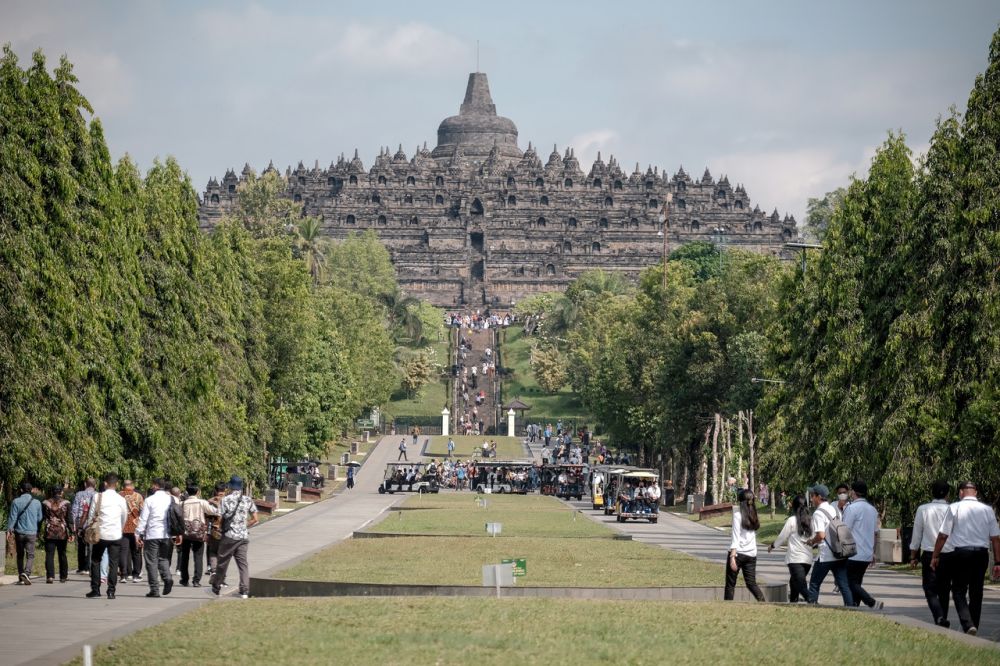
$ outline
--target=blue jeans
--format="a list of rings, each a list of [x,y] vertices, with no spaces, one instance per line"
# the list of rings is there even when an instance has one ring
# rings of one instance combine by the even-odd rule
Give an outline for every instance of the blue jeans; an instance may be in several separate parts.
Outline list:
[[[810,577],[807,601],[813,604],[817,603],[821,586],[827,574],[832,572],[833,576],[842,596],[844,606],[849,607],[854,606],[847,570],[847,560],[837,560],[829,562],[818,561],[814,563]]]

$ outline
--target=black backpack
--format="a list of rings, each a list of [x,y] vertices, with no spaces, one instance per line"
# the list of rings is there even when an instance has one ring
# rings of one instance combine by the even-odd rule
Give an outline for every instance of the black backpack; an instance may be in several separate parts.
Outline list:
[[[183,515],[183,508],[181,503],[172,500],[170,508],[167,513],[168,521],[168,529],[170,537],[184,536],[185,532],[185,527]]]

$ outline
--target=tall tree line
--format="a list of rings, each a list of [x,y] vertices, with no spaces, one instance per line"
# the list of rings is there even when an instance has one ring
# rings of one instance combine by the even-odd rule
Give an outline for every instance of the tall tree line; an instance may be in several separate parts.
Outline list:
[[[65,57],[51,73],[40,51],[24,68],[8,46],[0,62],[0,483],[5,494],[24,477],[44,485],[113,471],[141,480],[163,473],[177,480],[216,481],[236,471],[260,482],[268,457],[322,454],[329,439],[370,406],[383,404],[399,378],[392,365],[393,343],[381,297],[397,288],[387,253],[372,236],[359,236],[332,248],[321,248],[295,205],[278,195],[283,186],[276,174],[252,179],[242,186],[234,215],[207,234],[198,229],[198,198],[187,176],[173,159],[155,163],[144,176],[128,158],[113,163],[94,111],[76,88],[77,80]]]
[[[964,116],[954,112],[939,121],[927,155],[915,166],[903,136],[892,134],[874,158],[868,177],[853,181],[830,220],[822,253],[786,285],[781,318],[776,331],[773,366],[788,381],[767,398],[771,447],[765,461],[776,474],[791,480],[865,478],[875,493],[901,507],[924,497],[931,479],[973,478],[992,501],[1000,500],[1000,34],[993,36],[987,70],[976,79]]]

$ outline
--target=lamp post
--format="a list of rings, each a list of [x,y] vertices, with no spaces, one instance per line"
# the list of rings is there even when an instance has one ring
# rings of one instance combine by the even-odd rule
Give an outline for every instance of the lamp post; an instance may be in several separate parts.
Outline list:
[[[801,242],[786,242],[784,245],[785,248],[801,251],[802,271],[804,276],[806,269],[806,260],[807,250],[812,249],[821,249],[824,247],[820,244]]]
[[[672,200],[672,193],[667,193],[660,213],[657,218],[661,228],[658,234],[663,240],[662,258],[663,262],[663,273],[662,286],[664,291],[666,290],[667,280],[668,237],[669,227],[669,205]]]

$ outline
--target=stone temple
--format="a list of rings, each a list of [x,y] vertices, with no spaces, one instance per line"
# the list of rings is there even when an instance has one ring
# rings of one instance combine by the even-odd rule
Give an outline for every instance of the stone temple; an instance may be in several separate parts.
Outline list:
[[[326,169],[299,167],[286,169],[287,196],[303,205],[303,214],[321,218],[323,233],[337,240],[364,229],[374,229],[390,253],[402,287],[408,293],[441,306],[507,306],[532,293],[564,289],[579,273],[596,268],[618,272],[634,280],[644,268],[660,263],[664,248],[662,215],[668,193],[672,195],[666,231],[670,249],[690,241],[703,240],[782,257],[784,244],[797,234],[794,217],[765,213],[752,204],[743,185],[732,186],[726,176],[716,182],[707,170],[695,180],[681,168],[672,176],[651,167],[626,173],[612,155],[605,163],[600,155],[585,173],[570,147],[561,154],[555,147],[544,163],[530,142],[522,152],[515,123],[497,114],[485,73],[472,73],[458,115],[446,118],[438,128],[437,146],[431,151],[424,144],[411,158],[402,150],[382,149],[371,168],[366,169],[356,150],[350,160],[342,155]],[[209,227],[227,214],[241,182],[252,173],[247,165],[240,176],[230,169],[221,181],[210,179],[199,210],[202,227]]]

